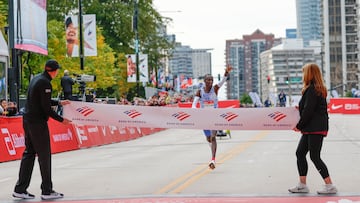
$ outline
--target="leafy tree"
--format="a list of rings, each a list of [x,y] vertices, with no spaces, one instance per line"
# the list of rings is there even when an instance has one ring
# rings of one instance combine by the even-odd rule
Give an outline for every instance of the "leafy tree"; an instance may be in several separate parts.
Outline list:
[[[253,103],[250,96],[246,93],[244,93],[241,98],[240,100],[240,104],[252,104]]]
[[[22,56],[23,68],[23,79],[21,92],[24,93],[32,75],[41,72],[46,60],[50,58],[56,58],[64,69],[68,69],[72,73],[83,74],[83,73],[96,75],[97,79],[95,83],[87,83],[88,88],[96,88],[98,95],[111,96],[116,96],[123,95],[136,88],[136,84],[126,82],[126,54],[134,53],[135,36],[132,28],[135,0],[82,0],[82,8],[83,14],[96,14],[97,24],[97,38],[98,56],[94,57],[86,57],[84,71],[80,71],[79,64],[79,58],[69,58],[65,56],[65,36],[64,25],[65,15],[78,15],[79,11],[79,0],[66,0],[62,1],[54,0],[47,0],[48,28],[48,56],[44,56],[28,52],[23,52]],[[157,67],[160,59],[165,55],[159,50],[167,50],[173,47],[167,40],[166,36],[160,35],[158,31],[166,24],[168,19],[164,19],[152,6],[153,0],[138,0],[139,17],[138,24],[140,52],[148,54],[149,67]],[[0,1],[0,25],[7,25],[7,2]],[[60,77],[57,77],[53,83],[55,95],[60,89]]]

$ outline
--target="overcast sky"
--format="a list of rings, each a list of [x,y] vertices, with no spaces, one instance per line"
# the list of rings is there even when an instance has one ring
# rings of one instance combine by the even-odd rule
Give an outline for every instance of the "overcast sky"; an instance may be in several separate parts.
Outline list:
[[[276,38],[281,37],[285,37],[285,29],[290,28],[296,28],[296,0],[154,0],[154,7],[165,17],[173,18],[173,22],[168,27],[168,34],[175,34],[177,41],[182,43],[182,45],[189,45],[191,48],[198,49],[208,48],[213,49],[212,54],[212,66],[213,75],[222,74],[225,66],[225,40],[232,39],[241,39],[243,35],[251,34],[258,28],[266,34],[274,34]]]

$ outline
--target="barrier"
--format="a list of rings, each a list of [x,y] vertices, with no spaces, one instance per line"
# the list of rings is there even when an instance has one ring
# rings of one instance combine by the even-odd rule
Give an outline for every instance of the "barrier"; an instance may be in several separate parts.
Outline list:
[[[48,123],[50,135],[51,147],[52,153],[56,153],[90,147],[126,141],[134,139],[160,131],[165,129],[157,128],[142,128],[132,127],[106,126],[97,126],[73,124],[64,125],[50,118]],[[21,159],[25,146],[25,142],[24,133],[22,125],[22,116],[17,116],[13,117],[0,117],[0,163],[3,162]]]
[[[353,114],[360,114],[360,98],[331,98],[328,105],[328,112],[331,113]]]
[[[51,140],[52,153],[56,153],[89,147],[120,142],[131,140],[139,137],[149,135],[165,129],[162,128],[136,127],[128,127],[108,125],[104,126],[75,124],[63,125],[51,119],[48,121]],[[25,145],[24,134],[22,126],[22,116],[6,117],[0,116],[0,162],[16,160],[21,159]],[[328,107],[329,113],[360,114],[360,98],[331,98]],[[228,101],[220,101],[219,104],[221,108],[239,107],[239,102],[235,100],[230,100]],[[180,104],[177,106],[187,108],[191,107],[191,103]]]

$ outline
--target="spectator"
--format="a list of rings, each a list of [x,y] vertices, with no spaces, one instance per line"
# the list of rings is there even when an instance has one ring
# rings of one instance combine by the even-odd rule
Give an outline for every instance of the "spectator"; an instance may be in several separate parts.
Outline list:
[[[269,98],[267,98],[264,103],[264,106],[267,107],[271,107],[272,104]]]
[[[5,115],[6,113],[7,103],[6,99],[1,99],[0,102],[0,113],[1,115]]]
[[[278,96],[279,102],[280,107],[285,107],[286,105],[286,95],[282,89]]]

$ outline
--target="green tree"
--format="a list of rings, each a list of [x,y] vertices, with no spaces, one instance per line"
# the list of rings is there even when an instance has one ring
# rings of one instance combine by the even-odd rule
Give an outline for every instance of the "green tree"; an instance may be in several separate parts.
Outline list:
[[[253,103],[250,96],[246,93],[244,93],[241,98],[240,100],[240,104],[252,104]]]

